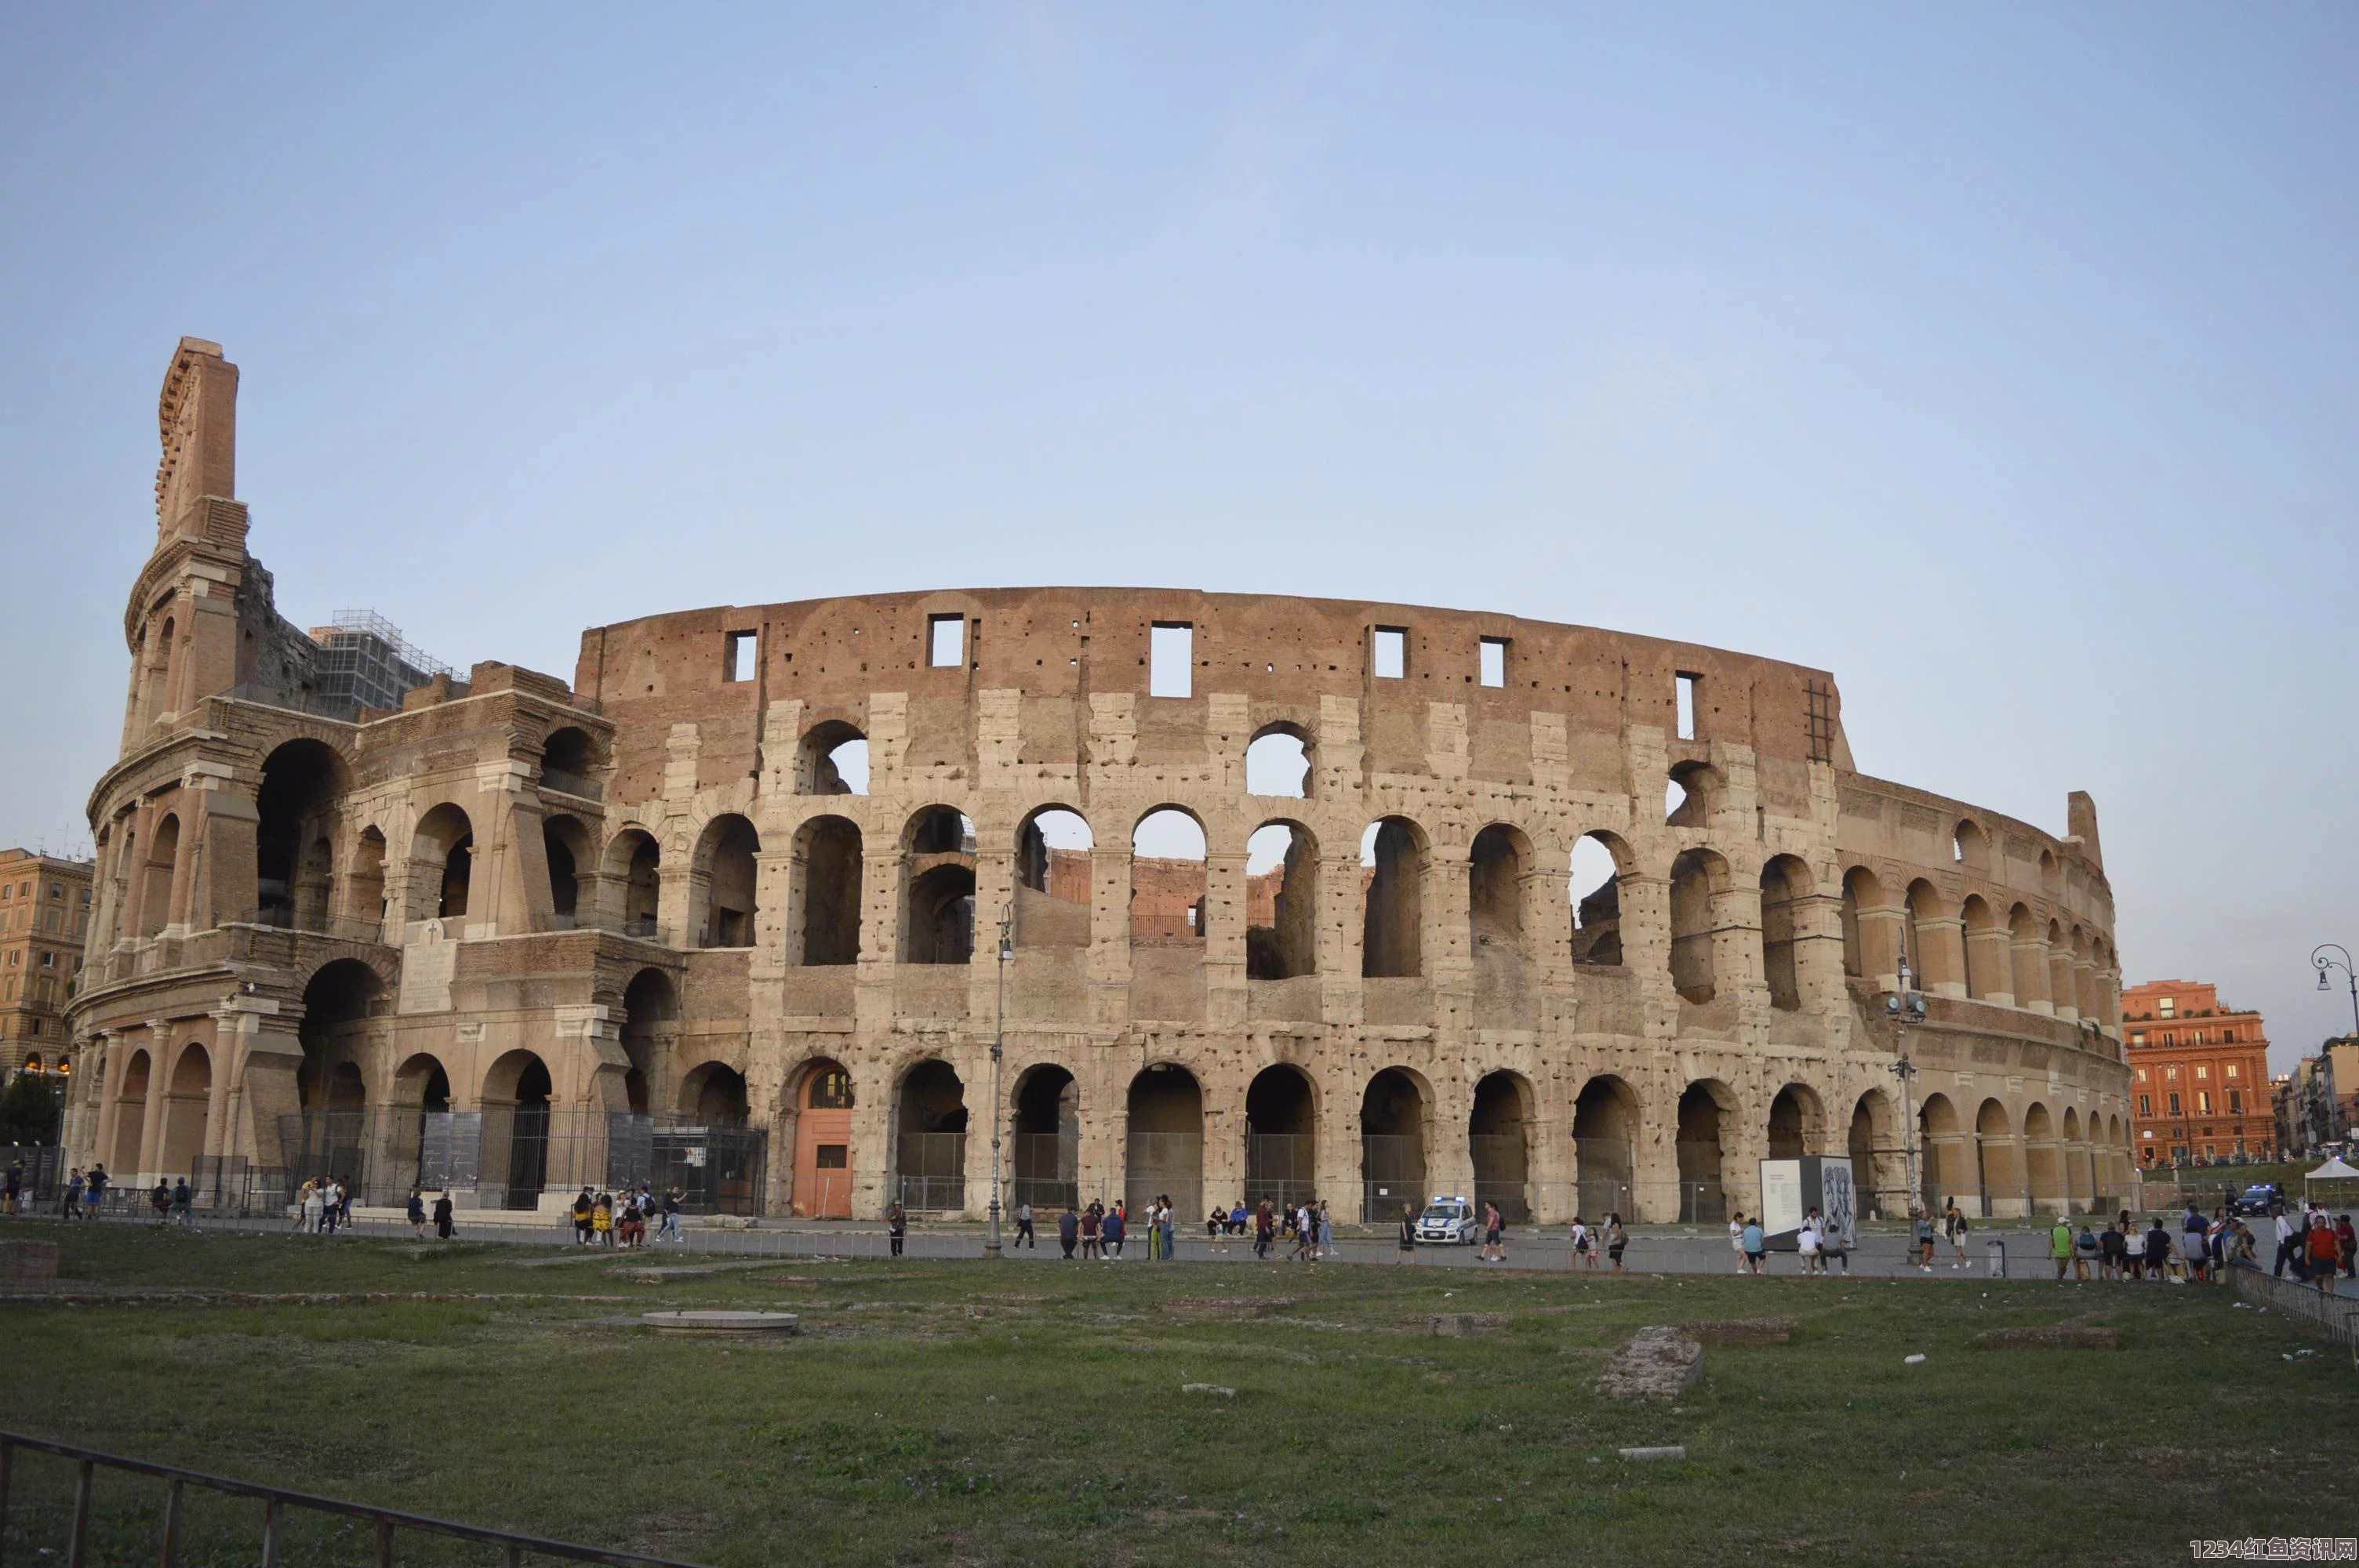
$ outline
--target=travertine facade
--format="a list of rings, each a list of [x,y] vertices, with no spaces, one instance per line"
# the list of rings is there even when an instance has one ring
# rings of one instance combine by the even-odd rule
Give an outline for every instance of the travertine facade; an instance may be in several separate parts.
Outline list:
[[[185,341],[165,388],[158,548],[125,616],[135,673],[122,758],[92,795],[100,880],[69,1138],[125,1176],[217,1159],[254,1174],[332,1163],[388,1195],[420,1176],[492,1206],[651,1171],[732,1207],[872,1214],[892,1199],[978,1213],[988,1196],[990,1107],[999,1105],[1016,1196],[1169,1192],[1184,1204],[1316,1190],[1346,1215],[1430,1191],[1479,1191],[1544,1219],[1612,1206],[1654,1219],[1753,1206],[1756,1158],[1804,1151],[1854,1154],[1887,1209],[1904,1203],[1900,1094],[1883,1005],[1905,940],[1931,1011],[1908,1036],[1932,1189],[2007,1212],[2123,1192],[2129,1139],[2110,904],[2091,802],[2073,796],[2067,837],[1854,772],[1830,675],[1712,648],[1472,612],[1179,590],[1061,589],[947,591],[683,611],[589,631],[571,683],[492,663],[348,722],[311,713],[303,639],[275,614],[233,490],[234,371],[212,345]],[[1299,796],[1249,793],[1245,760],[1256,743],[1301,749]],[[1574,903],[1571,868],[1584,838],[1611,854],[1614,876]],[[1134,915],[1134,828],[1165,808],[1193,825],[1142,838]],[[990,1063],[1005,980],[1005,1065]]]

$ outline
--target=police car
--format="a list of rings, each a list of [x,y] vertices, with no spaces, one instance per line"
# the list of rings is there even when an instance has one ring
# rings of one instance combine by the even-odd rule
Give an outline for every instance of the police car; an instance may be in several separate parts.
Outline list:
[[[1475,1245],[1482,1239],[1481,1216],[1467,1196],[1434,1196],[1416,1221],[1416,1236],[1420,1242]]]

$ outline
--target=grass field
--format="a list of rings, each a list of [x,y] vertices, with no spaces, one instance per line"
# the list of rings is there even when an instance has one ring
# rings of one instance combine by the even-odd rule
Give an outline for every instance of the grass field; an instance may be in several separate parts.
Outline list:
[[[64,1238],[68,1275],[103,1284],[497,1294],[506,1299],[357,1305],[0,1305],[0,1424],[114,1451],[464,1519],[724,1564],[1498,1562],[2136,1563],[2184,1560],[2190,1538],[2359,1533],[2359,1383],[2347,1359],[2281,1357],[2319,1343],[2211,1288],[1415,1272],[1384,1266],[1123,1265],[1016,1271],[974,1263],[776,1264],[652,1285],[614,1276],[611,1256],[529,1267],[553,1250],[14,1225],[0,1236]],[[1591,1390],[1604,1356],[1637,1325],[1796,1315],[1788,1343],[1708,1349],[1705,1384],[1676,1403],[1613,1404]],[[655,1336],[608,1320],[660,1305],[788,1306],[807,1334],[773,1346]],[[7,1562],[62,1561],[66,1466],[20,1459]],[[125,1480],[103,1487],[99,1563],[154,1563],[155,1484]],[[2074,1319],[2119,1327],[2121,1351],[1970,1349],[1980,1330]],[[220,1501],[197,1509],[184,1563],[254,1562],[255,1506]],[[366,1536],[323,1528],[299,1540],[293,1563],[366,1562]],[[1686,1444],[1685,1462],[1625,1464],[1620,1445]],[[1472,1337],[1430,1336],[1434,1313],[1484,1314]],[[462,1560],[405,1539],[405,1563]],[[1234,1398],[1180,1391],[1188,1381],[1232,1387]]]

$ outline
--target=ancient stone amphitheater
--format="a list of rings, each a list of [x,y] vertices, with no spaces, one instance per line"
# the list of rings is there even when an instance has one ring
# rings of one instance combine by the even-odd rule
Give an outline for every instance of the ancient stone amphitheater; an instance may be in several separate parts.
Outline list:
[[[1180,1207],[1318,1195],[1347,1220],[1439,1193],[1471,1194],[1541,1222],[1599,1215],[1710,1221],[1757,1199],[1757,1160],[1847,1154],[1876,1208],[1904,1208],[1913,1147],[1923,1193],[2002,1214],[2113,1201],[2129,1178],[2112,918],[2092,802],[2071,796],[2065,836],[1855,771],[1832,676],[1762,656],[1476,611],[1168,589],[946,590],[665,613],[585,633],[571,682],[492,662],[453,679],[367,629],[305,633],[277,617],[234,490],[235,367],[190,339],[165,384],[157,548],[125,614],[134,670],[121,757],[92,795],[100,899],[79,999],[70,1142],[123,1178],[191,1172],[218,1202],[267,1205],[305,1174],[340,1173],[376,1202],[445,1187],[481,1209],[561,1205],[583,1183],[679,1184],[698,1208],[872,1217],[889,1204],[973,1216],[988,1203],[995,1130],[1011,1204],[1169,1195]],[[375,707],[348,677],[355,658],[423,682]],[[1906,956],[1928,1004],[1902,1040],[1886,1010]]]

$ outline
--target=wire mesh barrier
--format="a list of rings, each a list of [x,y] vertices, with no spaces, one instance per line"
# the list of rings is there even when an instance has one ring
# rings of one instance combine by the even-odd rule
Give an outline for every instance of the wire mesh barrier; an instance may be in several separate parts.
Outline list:
[[[1413,1211],[1422,1207],[1427,1196],[1422,1141],[1413,1136],[1368,1134],[1362,1137],[1362,1187],[1361,1217],[1364,1223],[1383,1223],[1397,1220],[1405,1208]]]
[[[2312,1326],[2342,1346],[2359,1366],[2359,1296],[2339,1293],[2339,1287],[2330,1275],[2327,1283],[2336,1289],[2323,1291],[2315,1284],[2277,1277],[2256,1265],[2241,1262],[2228,1271],[2241,1299]]]
[[[1288,1209],[1316,1200],[1320,1195],[1314,1168],[1316,1135],[1251,1133],[1246,1136],[1245,1201],[1249,1208],[1267,1200],[1277,1208]]]
[[[199,1552],[192,1525],[198,1494],[261,1503],[246,1519],[259,1533],[262,1568],[279,1568],[290,1559],[297,1515],[314,1514],[361,1521],[372,1530],[375,1568],[392,1568],[399,1532],[497,1548],[505,1568],[518,1568],[527,1556],[610,1565],[614,1568],[693,1568],[673,1560],[552,1540],[247,1482],[0,1430],[0,1542],[14,1530],[31,1541],[49,1532],[54,1516],[62,1513],[63,1568],[88,1568],[103,1532],[107,1536],[100,1556],[128,1560],[133,1552],[119,1547],[120,1537],[146,1526],[161,1568],[176,1568],[185,1555],[226,1555],[216,1536],[230,1520],[207,1518],[213,1526]],[[51,1455],[72,1465],[71,1502],[53,1509],[20,1454]],[[99,1494],[102,1471],[162,1481],[161,1498],[109,1498],[102,1513]],[[51,1555],[55,1548],[38,1547],[40,1556]]]
[[[962,1211],[965,1206],[965,1150],[967,1136],[964,1132],[903,1132],[898,1135],[898,1159],[895,1183],[896,1200],[908,1210],[929,1212]]]
[[[1007,1141],[1013,1175],[1009,1183],[1010,1203],[1052,1211],[1078,1200],[1080,1158],[1078,1131],[1046,1133],[1017,1133]]]

